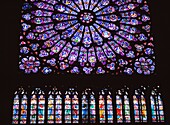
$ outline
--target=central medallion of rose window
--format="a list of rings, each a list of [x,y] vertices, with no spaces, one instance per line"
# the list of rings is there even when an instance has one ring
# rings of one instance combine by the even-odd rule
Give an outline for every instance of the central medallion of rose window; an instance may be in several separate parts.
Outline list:
[[[91,12],[85,12],[80,15],[80,20],[83,22],[81,23],[88,24],[94,21],[94,17]]]

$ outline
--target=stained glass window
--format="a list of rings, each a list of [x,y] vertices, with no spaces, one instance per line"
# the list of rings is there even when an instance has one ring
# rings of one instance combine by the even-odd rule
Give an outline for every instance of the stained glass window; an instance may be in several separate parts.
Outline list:
[[[100,123],[108,123],[106,122],[110,123],[113,123],[113,110],[112,97],[111,92],[107,89],[106,88],[102,90],[99,92],[99,115]]]
[[[155,67],[155,62],[153,38],[151,31],[151,22],[149,8],[147,0],[77,0],[71,1],[73,0],[25,0],[22,5],[21,16],[21,23],[20,41],[19,45],[20,49],[19,64],[19,68],[26,73],[34,73],[41,72],[45,74],[48,74],[52,72],[61,73],[72,73],[99,74],[110,73],[114,75],[122,73],[131,75],[131,74],[135,73],[147,75],[154,73]]]
[[[106,117],[105,114],[106,116],[105,109],[105,102],[104,95],[99,95],[99,113],[100,123],[105,123],[106,121]]]
[[[122,103],[122,99],[120,95],[116,95],[116,109],[117,117],[117,121],[118,123],[122,123],[123,121],[123,116]]]
[[[31,108],[30,113],[30,123],[32,124],[36,124],[37,114],[37,100],[36,95],[32,95],[31,100],[31,105],[30,110]]]
[[[44,123],[45,117],[45,99],[44,95],[40,95],[39,97],[38,106],[38,123]]]
[[[37,88],[33,91],[32,91],[30,110],[30,124],[37,124],[37,120],[38,122],[38,124],[43,124],[45,119],[45,97],[44,92],[39,88]]]
[[[47,122],[52,124],[55,123],[62,123],[62,101],[61,92],[56,89],[58,88],[54,88],[52,89],[54,90],[49,92],[48,103],[48,120]]]
[[[156,88],[152,90],[150,98],[151,104],[151,110],[152,118],[152,122],[164,122],[165,120],[163,107],[163,103],[162,99],[161,94],[158,90],[157,88]]]
[[[71,100],[70,95],[66,95],[65,100],[65,123],[71,123]]]
[[[129,88],[127,87],[123,88],[125,89],[118,90],[118,92],[116,94],[116,106],[117,122],[120,123],[130,123],[131,121],[130,110],[129,97],[128,92]]]
[[[62,100],[61,93],[62,92],[58,91],[54,94],[56,95],[55,102],[56,106],[55,111],[56,109],[55,113],[56,111],[55,116],[56,114],[55,119],[56,123],[62,123]]]
[[[95,123],[96,121],[96,110],[95,103],[96,105],[95,101],[94,92],[89,88],[87,88],[82,94],[82,123]]]
[[[66,90],[65,97],[65,123],[79,123],[79,102],[78,95],[77,91],[74,90],[74,88],[70,88],[67,92]]]
[[[125,119],[124,117],[125,121],[123,121],[127,123],[131,122],[130,113],[130,107],[128,95],[124,95],[124,113],[125,117],[124,115]]]
[[[96,121],[96,103],[93,91],[91,96],[90,94],[90,102],[89,100],[90,104],[90,123],[95,123]]]
[[[145,87],[141,87],[140,89],[135,90],[135,95],[133,97],[134,113],[135,122],[147,122],[147,112],[146,105],[145,92],[143,92],[147,89]]]
[[[19,96],[17,93],[14,98],[13,107],[13,116],[12,123],[14,124],[18,124],[19,116]]]
[[[54,98],[54,93],[51,93],[51,91],[49,92],[48,105],[48,123],[52,123],[50,124],[54,123],[54,105],[55,107]]]
[[[20,124],[26,124],[27,122],[27,105],[28,101],[27,96],[25,92],[23,92],[23,95],[21,101],[21,113],[20,120]]]
[[[107,114],[108,116],[107,117],[108,123],[113,123],[113,110],[112,97],[111,93],[109,91],[109,94],[107,96]]]
[[[88,118],[88,114],[89,114],[88,110],[89,108],[88,103],[88,99],[87,95],[83,94],[82,101],[82,123],[89,123]]]
[[[27,122],[27,103],[28,99],[27,98],[27,94],[22,87],[20,88],[19,89],[19,90],[15,92],[13,104],[13,111],[12,124],[26,124]]]

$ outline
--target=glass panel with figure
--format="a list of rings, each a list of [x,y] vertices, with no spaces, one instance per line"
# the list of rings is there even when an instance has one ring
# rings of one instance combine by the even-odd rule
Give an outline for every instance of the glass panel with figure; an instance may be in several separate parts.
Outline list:
[[[99,113],[100,123],[105,123],[106,122],[105,119],[106,121],[106,117],[105,114],[106,116],[105,109],[105,103],[104,96],[103,95],[99,95]]]
[[[22,96],[21,103],[21,113],[20,120],[20,124],[26,124],[27,122],[27,109],[28,103],[27,105],[28,101],[27,96],[25,92]]]
[[[30,111],[30,123],[32,124],[36,124],[37,122],[36,123],[37,115],[37,98],[35,94],[33,94],[31,98],[31,102]]]
[[[70,95],[65,95],[65,123],[71,123],[71,100]]]
[[[27,108],[28,104],[27,91],[26,93],[22,87],[21,87],[14,93],[13,106],[13,111],[12,120],[12,124],[26,124],[27,122]]]
[[[146,102],[145,95],[141,95],[141,115],[143,122],[147,122],[147,113]]]
[[[138,123],[143,122],[147,122],[147,113],[146,102],[145,95],[146,87],[141,86],[140,88],[135,90],[135,94],[133,95],[133,99],[134,113],[135,122]]]
[[[96,103],[93,91],[91,96],[90,94],[90,102],[89,100],[90,104],[90,123],[95,123],[96,121]]]
[[[123,116],[122,103],[122,99],[120,95],[116,95],[116,107],[117,121],[118,123],[122,123],[123,121]]]
[[[152,118],[152,122],[165,122],[165,119],[163,107],[163,103],[162,99],[161,94],[159,91],[159,86],[155,87],[157,88],[153,88],[153,91],[152,89],[150,98],[151,106],[151,110]]]
[[[50,90],[48,100],[48,118],[46,119],[48,119],[47,123],[53,124],[54,122],[54,96],[51,92]]]
[[[77,95],[73,95],[72,102],[72,113],[73,123],[79,123],[79,101]]]
[[[13,111],[12,124],[17,124],[19,123],[18,119],[19,121],[19,104],[20,104],[19,100],[19,96],[17,92],[16,92],[13,102]]]
[[[88,120],[88,113],[89,115],[88,110],[88,102],[87,95],[83,94],[82,101],[82,123],[89,123]]]
[[[44,94],[45,95],[44,91],[43,91],[39,88],[35,88],[34,92],[33,90],[31,96],[30,111],[30,124],[43,124],[45,121],[45,98]]]
[[[125,121],[126,123],[130,123],[131,122],[130,111],[130,107],[128,95],[124,95],[124,109]]]
[[[56,109],[55,113],[56,117],[55,115],[55,123],[62,123],[62,101],[61,92],[59,91],[58,90],[55,94],[56,98],[55,99],[56,106],[55,111]]]
[[[77,90],[76,92],[74,88],[70,88],[68,89],[70,90],[66,91],[65,96],[65,123],[79,123],[79,102]]]
[[[86,88],[82,93],[82,123],[95,123],[96,121],[96,105],[95,100],[94,93],[90,88]]]
[[[112,99],[111,92],[108,96],[107,94],[107,116],[108,114],[107,119],[108,119],[108,123],[113,123],[113,108]]]
[[[43,95],[39,95],[38,102],[38,124],[43,124],[45,119],[45,96]]]

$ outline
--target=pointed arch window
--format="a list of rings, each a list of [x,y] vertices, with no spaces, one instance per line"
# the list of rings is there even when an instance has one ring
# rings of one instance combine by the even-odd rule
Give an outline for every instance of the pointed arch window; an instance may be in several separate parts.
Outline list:
[[[55,96],[55,106],[56,104],[55,111],[55,122],[58,123],[62,123],[62,101],[61,92],[59,91],[58,90],[55,94],[56,98]]]
[[[90,123],[95,123],[96,121],[96,103],[93,91],[91,96],[90,94]]]
[[[120,95],[118,95],[120,94],[116,95],[116,109],[117,117],[117,121],[118,123],[122,123],[123,121],[123,113],[122,106],[123,108],[122,103],[122,99]]]
[[[48,102],[48,123],[49,123],[53,124],[54,122],[54,105],[55,107],[54,102],[54,94],[53,96],[54,93],[51,94],[51,90],[49,93]]]
[[[19,116],[19,103],[20,105],[19,101],[19,97],[18,93],[17,93],[14,98],[13,105],[13,116],[12,123],[14,124],[18,124]]]
[[[61,92],[56,89],[58,88],[53,88],[53,90],[49,92],[48,103],[48,120],[47,122],[52,124],[55,123],[62,123],[62,101]]]
[[[125,89],[118,90],[118,92],[116,94],[116,106],[117,122],[120,123],[130,123],[131,121],[130,110],[129,97],[128,92],[129,88],[127,87],[123,88]]]
[[[158,87],[152,90],[151,93],[150,100],[151,104],[151,108],[152,122],[164,122],[165,120],[164,112],[163,107],[163,103],[161,94],[158,89],[159,87],[158,85]]]
[[[99,96],[99,113],[100,123],[105,123],[106,122],[106,118],[105,113],[106,115],[105,110],[105,102],[104,95],[102,94],[100,95]]]
[[[134,113],[135,122],[147,122],[147,112],[146,103],[145,92],[146,88],[145,87],[141,87],[140,89],[135,90],[135,94],[133,96]]]
[[[88,99],[87,95],[83,93],[82,100],[82,123],[89,123],[88,118],[88,114],[89,114],[88,110],[89,108],[88,103]]]
[[[23,88],[19,88],[19,90],[15,92],[14,96],[13,105],[13,111],[12,124],[26,124],[27,122],[27,104],[28,100],[27,98],[27,94],[24,90]]]
[[[100,123],[108,123],[106,122],[110,123],[113,123],[113,110],[112,97],[111,93],[108,89],[104,89],[100,91],[99,94],[99,113]]]
[[[112,96],[110,91],[109,94],[107,96],[107,113],[108,117],[107,115],[108,123],[113,123],[113,106],[112,102],[113,104],[112,100]]]
[[[79,123],[79,102],[77,90],[76,92],[74,88],[70,88],[67,92],[66,90],[65,97],[65,123]]]
[[[27,105],[28,101],[27,94],[28,93],[22,92],[23,96],[22,94],[21,103],[21,113],[20,120],[20,124],[26,124],[27,122]]]
[[[43,91],[39,88],[37,88],[33,91],[32,92],[31,98],[30,113],[30,124],[37,124],[37,122],[38,120],[38,124],[43,124],[45,120],[45,95]]]
[[[89,88],[85,90],[82,94],[82,123],[95,123],[96,121],[96,104],[94,94],[94,92]]]

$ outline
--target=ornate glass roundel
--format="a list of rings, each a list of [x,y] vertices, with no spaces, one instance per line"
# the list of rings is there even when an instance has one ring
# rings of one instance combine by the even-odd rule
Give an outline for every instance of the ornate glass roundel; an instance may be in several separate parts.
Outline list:
[[[53,72],[58,73],[94,74],[105,74],[110,73],[114,75],[121,74],[128,74],[130,75],[135,73],[147,75],[154,73],[155,65],[153,38],[150,32],[151,26],[149,8],[146,0],[27,0],[23,3],[21,13],[22,13],[21,22],[20,47],[19,68],[26,73],[34,73],[41,72],[44,74],[48,74]]]

